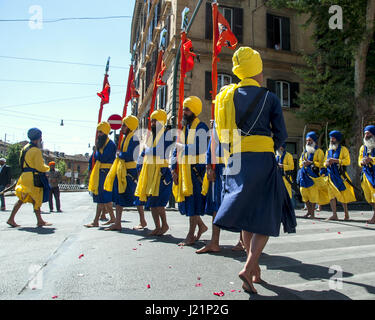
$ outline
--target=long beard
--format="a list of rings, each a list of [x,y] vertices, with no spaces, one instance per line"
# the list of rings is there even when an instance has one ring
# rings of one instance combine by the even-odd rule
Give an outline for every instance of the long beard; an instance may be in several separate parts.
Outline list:
[[[331,150],[337,150],[338,146],[338,144],[332,143],[330,143],[329,148]]]
[[[305,148],[306,148],[307,153],[310,154],[315,153],[315,146],[316,144],[315,143],[311,145],[306,144]]]
[[[97,140],[96,147],[97,150],[102,148],[104,145],[107,139],[107,136],[105,135],[101,135],[103,136],[98,136]]]
[[[190,116],[186,116],[184,115],[182,120],[181,123],[183,127],[187,125],[189,125],[194,121],[195,117],[195,115],[193,114]]]
[[[375,149],[375,137],[371,137],[367,139],[365,137],[363,140],[364,145],[371,151],[371,150]]]

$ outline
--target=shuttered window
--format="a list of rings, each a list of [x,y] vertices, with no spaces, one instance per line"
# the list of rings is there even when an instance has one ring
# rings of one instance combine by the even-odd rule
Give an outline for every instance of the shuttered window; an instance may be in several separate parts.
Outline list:
[[[290,82],[283,80],[277,80],[267,79],[267,87],[269,90],[277,95],[280,101],[282,107],[286,107],[297,108],[300,106],[296,103],[297,95],[299,92],[299,83],[295,82]]]
[[[266,17],[267,27],[267,47],[272,48],[276,50],[284,50],[291,51],[290,38],[290,19],[286,17],[282,17],[269,14],[268,13]]]
[[[235,35],[239,43],[242,43],[243,39],[243,10],[242,8],[223,6],[219,6],[219,10],[226,19],[230,25],[232,31]],[[206,5],[206,15],[205,38],[212,40],[213,25],[212,24],[212,8],[211,3],[207,2]]]

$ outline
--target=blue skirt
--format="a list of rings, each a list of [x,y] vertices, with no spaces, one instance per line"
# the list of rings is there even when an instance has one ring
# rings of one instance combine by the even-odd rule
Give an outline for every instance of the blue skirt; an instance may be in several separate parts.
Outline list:
[[[150,208],[157,207],[165,207],[167,204],[170,198],[172,191],[172,176],[171,172],[169,168],[163,167],[165,168],[161,168],[162,179],[161,179],[159,187],[159,196],[152,196],[148,198],[148,205]]]
[[[93,195],[93,199],[94,203],[108,203],[112,202],[112,192],[105,191],[104,188],[104,182],[109,171],[109,169],[100,169],[99,178],[99,182],[98,195]]]
[[[129,175],[126,176],[127,186],[125,192],[120,194],[118,192],[118,180],[116,176],[113,187],[113,194],[112,192],[113,202],[117,205],[123,207],[132,207],[134,206],[135,198],[134,193],[136,188],[136,184],[133,180]],[[128,174],[129,174],[136,179],[137,177],[137,173],[136,169],[128,169]]]
[[[193,170],[193,167],[195,167],[199,173],[199,175],[203,181],[203,179],[205,172],[205,165],[193,165],[191,170],[193,189],[193,196],[185,197],[185,201],[178,203],[178,209],[182,215],[191,216],[201,215],[202,217],[205,213],[205,207],[206,197],[201,194],[202,187],[202,183],[201,183]]]
[[[223,173],[225,166],[224,164],[216,164],[215,169],[216,177],[214,185],[214,191],[212,191],[212,184],[210,181],[208,192],[206,196],[205,214],[211,215],[212,217],[213,213],[217,213],[219,208],[221,204],[222,198],[223,175]]]
[[[284,227],[284,232],[290,233],[294,233],[297,224],[293,207],[276,162],[274,154],[269,152],[244,152],[236,155],[229,160],[234,159],[237,164],[240,162],[240,167],[234,166],[232,161],[230,161],[224,173],[223,194],[223,199],[220,207],[214,220],[214,224],[221,228],[229,231],[238,232],[242,230],[258,234],[270,236],[279,236],[281,222]],[[239,171],[234,174],[230,174],[235,171]]]

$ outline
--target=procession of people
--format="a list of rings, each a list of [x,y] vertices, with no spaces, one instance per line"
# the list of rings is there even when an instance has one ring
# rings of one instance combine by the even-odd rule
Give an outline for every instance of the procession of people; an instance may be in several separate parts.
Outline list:
[[[167,220],[166,207],[173,193],[180,214],[188,217],[186,238],[177,245],[194,245],[208,229],[202,218],[203,214],[212,216],[212,234],[210,243],[195,252],[199,254],[220,251],[219,239],[221,229],[239,233],[239,243],[235,248],[246,251],[247,259],[238,275],[243,282],[243,289],[251,293],[257,293],[254,283],[261,281],[259,259],[270,237],[279,237],[281,224],[285,233],[295,233],[297,225],[292,198],[292,173],[295,169],[292,155],[287,150],[286,141],[288,137],[280,101],[276,95],[263,87],[263,63],[259,52],[249,47],[241,47],[233,55],[233,72],[241,81],[223,87],[215,98],[215,118],[209,127],[198,118],[202,111],[202,100],[196,96],[188,96],[183,103],[182,130],[178,131],[177,141],[173,141],[165,128],[167,123],[167,113],[161,109],[153,111],[149,118],[151,130],[144,136],[138,134],[139,119],[132,114],[123,118],[121,127],[122,137],[118,149],[109,136],[111,128],[108,122],[100,122],[97,127],[97,135],[94,152],[90,160],[89,190],[96,205],[96,211],[92,223],[86,224],[87,228],[99,227],[99,218],[109,212],[110,219],[106,224],[106,231],[122,231],[121,219],[124,207],[137,207],[140,217],[140,223],[134,230],[141,230],[147,226],[143,208],[150,208],[155,228],[148,235],[161,237],[170,229]],[[338,220],[337,201],[344,207],[344,219],[349,221],[348,203],[356,201],[353,185],[346,169],[351,165],[349,151],[343,144],[343,134],[336,129],[329,133],[330,143],[325,154],[318,144],[318,134],[313,131],[306,134],[306,144],[299,160],[300,171],[297,180],[303,201],[307,206],[306,218],[315,218],[315,205],[330,205],[333,214],[328,220]],[[57,211],[61,211],[55,163],[45,164],[42,155],[42,132],[35,127],[27,131],[30,143],[23,148],[20,161],[22,173],[14,190],[18,199],[7,222],[12,227],[20,226],[15,222],[16,213],[24,203],[32,203],[39,227],[51,225],[41,218],[40,206],[48,200],[53,211],[52,194],[55,196]],[[374,215],[367,223],[375,224],[375,125],[369,125],[364,130],[363,145],[359,151],[358,164],[362,169],[362,187],[366,200],[373,207]]]

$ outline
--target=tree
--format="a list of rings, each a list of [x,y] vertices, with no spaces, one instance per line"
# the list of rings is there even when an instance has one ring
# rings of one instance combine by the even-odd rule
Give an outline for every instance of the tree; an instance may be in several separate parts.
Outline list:
[[[22,149],[23,148],[21,144],[13,144],[8,146],[8,154],[6,158],[7,162],[7,163],[11,168],[11,175],[13,179],[18,179],[18,178],[21,174],[22,171],[19,163],[20,153]]]
[[[64,176],[66,172],[67,168],[67,165],[65,161],[63,160],[58,160],[56,164],[56,169],[60,172],[61,176]]]
[[[354,185],[360,186],[360,169],[357,164],[358,151],[362,143],[363,131],[363,125],[369,124],[369,115],[375,114],[374,106],[375,102],[375,49],[374,34],[375,0],[358,0],[354,1],[342,0],[322,0],[318,2],[314,0],[301,0],[297,1],[285,0],[269,0],[268,4],[277,8],[289,8],[294,9],[299,13],[307,14],[309,18],[303,27],[313,26],[314,30],[312,39],[315,47],[315,53],[303,56],[309,68],[295,70],[304,80],[303,91],[299,96],[299,101],[302,106],[297,115],[307,122],[319,122],[323,125],[328,121],[330,130],[334,128],[343,131],[346,140],[346,144],[350,149]],[[334,5],[341,6],[343,15],[343,29],[331,29],[329,25],[332,14],[329,9]]]

